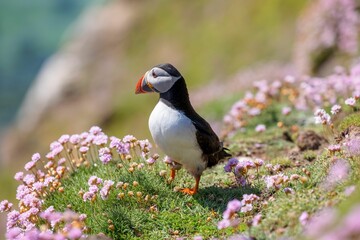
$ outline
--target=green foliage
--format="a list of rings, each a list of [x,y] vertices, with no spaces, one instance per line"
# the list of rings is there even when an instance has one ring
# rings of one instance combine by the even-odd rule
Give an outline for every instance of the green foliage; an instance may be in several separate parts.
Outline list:
[[[316,159],[317,155],[317,153],[316,152],[311,150],[308,150],[303,153],[303,158],[308,161],[312,161]]]
[[[338,128],[340,131],[344,131],[346,129],[351,126],[356,126],[360,127],[360,112],[356,112],[346,116],[340,123]]]

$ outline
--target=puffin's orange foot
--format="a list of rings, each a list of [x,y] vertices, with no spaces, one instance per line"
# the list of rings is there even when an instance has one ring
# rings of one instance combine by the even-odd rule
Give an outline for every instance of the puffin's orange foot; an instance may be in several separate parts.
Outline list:
[[[196,189],[184,188],[185,189],[181,189],[180,192],[185,193],[183,194],[193,195],[198,192],[197,191]]]

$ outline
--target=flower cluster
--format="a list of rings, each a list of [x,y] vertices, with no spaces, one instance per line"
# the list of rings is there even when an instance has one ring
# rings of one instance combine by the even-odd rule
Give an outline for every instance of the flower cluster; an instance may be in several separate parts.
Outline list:
[[[269,107],[272,102],[277,101],[288,104],[282,110],[283,117],[292,113],[292,109],[301,110],[299,111],[319,109],[315,112],[316,122],[324,124],[331,124],[331,116],[324,110],[318,108],[332,104],[331,113],[336,116],[342,109],[340,105],[336,104],[340,96],[352,96],[344,101],[344,104],[355,107],[356,103],[360,97],[360,62],[351,68],[350,73],[346,73],[346,71],[340,67],[336,68],[334,73],[322,78],[318,77],[302,77],[296,78],[292,76],[287,76],[283,79],[270,82],[263,80],[254,83],[254,91],[245,93],[245,96],[234,104],[228,114],[225,115],[224,120],[227,135],[235,130],[246,127],[247,123],[255,116],[260,115],[263,111]],[[261,131],[265,128],[261,125],[257,127],[257,131]]]
[[[309,238],[314,239],[357,239],[360,234],[360,223],[358,220],[360,217],[360,205],[356,205],[350,209],[345,216],[341,217],[339,213],[334,209],[324,209],[310,217],[307,214],[306,218],[302,217],[300,218],[304,227],[304,235]]]
[[[262,166],[264,162],[263,160],[258,158],[254,159],[247,157],[241,157],[237,158],[233,158],[229,159],[227,163],[224,167],[225,172],[233,172],[235,176],[237,183],[241,185],[242,186],[244,186],[248,184],[249,172],[250,169],[257,169]]]
[[[8,214],[8,221],[7,219],[8,226],[12,225],[8,230],[5,237],[9,240],[26,239],[56,239],[63,240],[67,239],[72,240],[76,240],[82,238],[87,230],[87,228],[84,223],[87,216],[84,214],[79,215],[69,210],[62,212],[56,212],[53,206],[50,207],[39,213],[38,215],[38,219],[46,223],[46,224],[42,226],[41,230],[35,227],[30,227],[27,229],[22,229],[21,222],[25,221],[29,218],[24,218],[23,214],[20,213],[14,210]],[[32,216],[34,217],[36,213],[34,211]]]
[[[350,170],[351,168],[347,160],[343,159],[339,158],[341,159],[334,159],[332,164],[331,165],[327,176],[322,185],[325,189],[332,189],[335,185],[345,181],[349,176],[350,174]]]
[[[144,163],[131,162],[131,160],[139,151],[145,162],[152,164],[158,157],[157,153],[149,158],[151,146],[148,140],[138,140],[132,135],[125,136],[122,140],[115,137],[109,137],[102,132],[101,128],[94,126],[87,132],[71,135],[63,135],[56,141],[50,143],[50,151],[43,159],[39,153],[35,153],[29,162],[24,167],[27,172],[17,172],[14,177],[20,184],[17,189],[16,198],[19,202],[18,206],[20,210],[13,210],[13,204],[5,200],[0,203],[0,212],[7,212],[7,237],[10,239],[40,239],[78,239],[83,236],[83,232],[86,228],[84,222],[85,218],[84,215],[77,216],[76,214],[68,211],[63,213],[56,212],[53,207],[43,209],[45,198],[52,193],[57,191],[61,193],[65,191],[61,181],[72,172],[81,167],[88,167],[92,164],[96,165],[97,160],[108,165],[111,161],[115,164],[120,161],[117,166],[120,167],[127,166],[129,172],[144,167]],[[84,201],[95,201],[98,193],[102,199],[107,199],[114,184],[113,180],[103,180],[93,175],[88,181],[89,189],[86,193],[81,194]],[[48,222],[48,227],[38,227],[44,221]]]
[[[222,229],[226,228],[231,227],[236,229],[240,223],[240,220],[238,216],[238,212],[243,213],[247,213],[253,210],[253,204],[256,204],[260,199],[257,195],[253,194],[244,194],[243,197],[242,201],[235,199],[228,202],[226,210],[223,213],[223,218],[218,224],[218,229]],[[252,221],[252,226],[256,226],[260,223],[261,219],[261,214],[256,214]]]

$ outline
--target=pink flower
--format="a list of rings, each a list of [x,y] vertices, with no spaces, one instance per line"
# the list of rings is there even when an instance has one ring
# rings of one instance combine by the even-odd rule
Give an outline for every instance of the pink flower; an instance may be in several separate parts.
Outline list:
[[[241,210],[239,210],[243,213],[245,213],[251,211],[253,208],[252,204],[246,204],[245,206],[241,207]]]
[[[341,106],[339,105],[333,105],[331,109],[331,113],[334,115],[339,113],[341,110]]]
[[[31,160],[34,162],[35,162],[39,161],[41,157],[39,153],[34,153],[32,156]]]
[[[351,156],[360,156],[360,138],[352,138],[354,139],[349,139],[345,144],[347,151],[347,153]]]
[[[34,183],[35,181],[35,176],[32,174],[27,174],[23,179],[24,182],[28,185],[30,185]]]
[[[331,166],[329,170],[328,176],[327,176],[323,185],[326,188],[331,188],[337,184],[342,182],[346,180],[348,178],[350,171],[350,166],[348,162],[344,159],[337,159]]]
[[[10,211],[13,205],[14,204],[10,203],[8,200],[4,200],[0,202],[0,212],[6,212]]]
[[[154,158],[151,157],[147,159],[146,162],[150,165],[154,164],[156,161]]]
[[[88,152],[89,148],[84,146],[83,146],[79,148],[80,153],[85,154]]]
[[[256,126],[255,131],[258,132],[264,132],[266,130],[266,126],[264,124],[260,124]]]
[[[6,233],[6,239],[10,240],[14,240],[21,239],[19,236],[21,235],[23,231],[22,229],[18,227],[13,227],[15,228],[10,228]]]
[[[24,173],[22,172],[17,172],[14,177],[14,179],[18,181],[22,181],[24,176]]]
[[[104,163],[105,164],[109,163],[112,159],[112,155],[110,149],[106,147],[99,149],[99,155],[100,161]]]
[[[283,107],[282,110],[282,114],[285,115],[289,115],[290,114],[292,110],[291,107]]]
[[[336,152],[341,151],[341,146],[337,144],[335,145],[329,145],[327,149],[328,149],[328,151],[332,153]]]
[[[320,123],[324,125],[332,123],[331,122],[331,118],[329,114],[323,109],[319,109],[317,110],[316,110],[314,114],[315,116],[315,124],[320,124]]]
[[[82,233],[81,229],[74,227],[73,227],[68,231],[67,236],[70,240],[73,240],[80,239],[82,235]]]
[[[236,199],[229,201],[227,205],[227,209],[233,212],[236,212],[240,210],[241,205],[242,205],[240,201]]]
[[[260,199],[257,195],[253,194],[244,194],[243,196],[243,200],[241,202],[242,205],[251,204],[254,202],[259,200]]]
[[[106,200],[108,197],[109,193],[111,189],[114,184],[115,183],[111,180],[106,180],[105,179],[104,184],[103,188],[100,191],[100,195],[103,200]]]
[[[94,185],[98,185],[102,183],[103,181],[102,179],[96,176],[91,176],[88,181],[88,185],[90,186]]]
[[[73,135],[72,134],[69,140],[70,142],[71,143],[75,145],[78,145],[76,144],[80,143],[81,138],[80,135],[76,134]]]
[[[347,99],[346,98],[345,103],[346,105],[353,106],[357,103],[356,102],[355,98],[352,97]]]
[[[90,128],[89,132],[94,135],[98,135],[98,134],[102,133],[102,129],[101,128],[97,126],[94,126]]]
[[[224,229],[230,226],[231,223],[229,219],[224,219],[219,222],[218,223],[218,228],[219,230]]]
[[[36,163],[37,162],[31,161],[29,161],[29,162],[25,164],[24,169],[28,171],[35,167]]]
[[[102,135],[96,135],[93,140],[93,144],[100,146],[103,145],[107,144],[108,138],[108,136],[104,134],[100,134]]]
[[[135,142],[137,139],[132,135],[126,135],[125,137],[124,135],[123,142],[128,143]]]
[[[261,221],[262,217],[263,216],[259,213],[260,214],[256,214],[252,220],[252,226],[254,227],[259,225]]]
[[[345,196],[349,196],[353,193],[356,188],[355,185],[351,185],[351,186],[345,188],[344,193]]]
[[[303,212],[302,213],[299,218],[299,222],[300,222],[302,226],[306,225],[309,219],[309,214],[305,211]]]
[[[58,160],[58,165],[60,166],[64,164],[65,164],[66,160],[66,158],[62,158]]]
[[[67,134],[63,135],[58,139],[58,141],[59,143],[64,144],[68,142],[70,138],[71,137]]]

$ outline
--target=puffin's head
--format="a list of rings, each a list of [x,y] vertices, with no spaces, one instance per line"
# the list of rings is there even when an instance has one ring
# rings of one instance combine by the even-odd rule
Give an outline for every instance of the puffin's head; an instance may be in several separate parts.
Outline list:
[[[154,67],[150,70],[145,73],[139,80],[136,86],[135,94],[151,92],[164,93],[171,89],[171,88],[175,83],[178,80],[182,77],[178,70],[175,67],[168,63],[164,64],[161,64]]]

